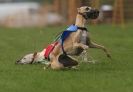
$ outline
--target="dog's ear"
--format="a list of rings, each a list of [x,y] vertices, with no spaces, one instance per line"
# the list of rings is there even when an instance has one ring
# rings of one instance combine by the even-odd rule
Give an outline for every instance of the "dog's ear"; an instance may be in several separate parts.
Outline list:
[[[37,53],[38,52],[34,52],[33,57],[36,57]]]
[[[37,55],[37,52],[34,52],[32,60],[30,63],[31,65],[33,63]]]

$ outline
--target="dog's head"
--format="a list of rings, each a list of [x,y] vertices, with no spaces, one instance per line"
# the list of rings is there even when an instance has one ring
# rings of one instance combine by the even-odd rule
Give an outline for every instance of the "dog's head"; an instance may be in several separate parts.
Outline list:
[[[99,14],[99,10],[97,9],[91,8],[93,7],[84,6],[79,8],[78,9],[78,13],[83,16],[86,20],[89,19],[94,19],[98,18]]]
[[[32,53],[34,54],[28,54],[23,57],[19,60],[16,61],[16,64],[32,64],[34,61],[36,57],[37,53]]]

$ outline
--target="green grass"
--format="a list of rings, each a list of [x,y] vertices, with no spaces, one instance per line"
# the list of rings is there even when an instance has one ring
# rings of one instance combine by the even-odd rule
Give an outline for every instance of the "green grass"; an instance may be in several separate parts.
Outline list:
[[[98,63],[94,64],[80,64],[79,70],[63,70],[59,71],[49,70],[51,69],[44,71],[43,69],[43,65],[16,65],[14,64],[17,59],[26,54],[31,52],[38,51],[42,50],[45,47],[53,40],[56,34],[60,31],[64,30],[66,27],[58,27],[36,28],[0,28],[0,52],[1,50],[0,57],[0,92],[132,92],[133,90],[133,54],[133,29],[132,25],[128,25],[125,29],[123,29],[119,27],[114,27],[107,25],[100,25],[96,26],[90,26],[89,29],[91,33],[91,38],[98,43],[100,43],[106,46],[110,51],[112,55],[113,59],[112,61],[107,58],[101,50],[99,50],[93,49],[89,50],[91,55],[94,59],[98,61]]]

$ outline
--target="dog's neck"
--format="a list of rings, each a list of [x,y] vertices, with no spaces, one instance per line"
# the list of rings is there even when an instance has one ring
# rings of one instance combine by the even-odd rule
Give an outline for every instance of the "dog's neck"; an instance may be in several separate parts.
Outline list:
[[[82,15],[78,14],[77,13],[75,25],[77,25],[79,27],[85,27],[86,20]]]

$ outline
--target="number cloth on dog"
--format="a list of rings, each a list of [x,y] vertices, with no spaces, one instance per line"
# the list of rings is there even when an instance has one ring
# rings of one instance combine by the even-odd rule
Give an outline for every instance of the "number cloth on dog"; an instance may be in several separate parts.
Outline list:
[[[78,30],[78,26],[74,25],[69,26],[65,31],[64,30],[61,36],[61,41],[64,42],[64,40],[71,34],[69,33],[76,32]]]
[[[73,25],[70,26],[65,30],[70,31],[77,31],[78,27],[79,26],[77,26],[73,24]]]
[[[52,44],[48,45],[47,49],[46,47],[46,52],[44,54],[45,58],[49,60],[49,55],[53,50],[58,43],[60,42],[61,43],[61,47],[64,55],[65,54],[66,56],[66,53],[63,46],[64,42],[69,35],[73,32],[75,32],[79,29],[82,30],[87,31],[87,28],[83,27],[79,27],[73,24],[74,25],[69,26],[66,30],[61,33],[62,34],[57,35],[57,38],[56,39]]]
[[[52,44],[48,45],[44,54],[46,60],[47,58],[49,61],[49,55],[53,50],[58,43],[59,42],[55,42]]]
[[[72,31],[73,32],[77,31],[78,27],[74,25],[69,26],[64,32],[63,30],[63,32],[58,39],[58,42],[57,40],[53,43],[47,46],[46,50],[44,54],[45,58],[49,60],[49,54],[53,51],[54,47],[58,44],[59,40],[61,41],[63,53],[65,53],[63,46],[63,44],[65,40],[69,35]]]
[[[66,54],[64,50],[63,45],[65,40],[72,32],[76,32],[78,30],[78,26],[77,26],[73,24],[73,25],[70,26],[64,31],[63,32],[60,39],[61,39],[62,50],[64,54]]]

